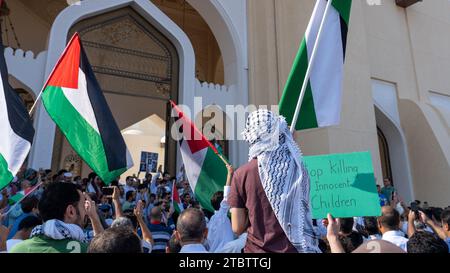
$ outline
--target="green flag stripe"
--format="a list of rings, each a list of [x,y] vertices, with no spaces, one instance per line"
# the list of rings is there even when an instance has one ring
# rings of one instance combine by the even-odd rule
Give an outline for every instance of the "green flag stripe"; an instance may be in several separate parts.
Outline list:
[[[0,190],[1,190],[5,187],[12,181],[14,177],[10,171],[8,169],[8,164],[2,155],[0,153]]]
[[[173,202],[174,209],[179,215],[181,212],[180,206],[177,202]]]
[[[291,125],[302,86],[308,65],[308,54],[306,44],[306,39],[304,38],[302,42],[291,71],[284,89],[283,95],[280,101],[279,108],[280,114],[285,117],[289,125]],[[314,128],[318,127],[311,86],[309,82],[308,83],[298,120],[296,126],[296,130]]]
[[[108,171],[108,166],[104,148],[101,137],[87,122],[77,111],[67,99],[60,87],[48,86],[43,93],[42,97],[43,103],[50,116],[59,127],[66,137],[67,140],[73,148],[93,171],[99,175],[105,183],[109,183],[116,178],[126,170],[126,168],[112,171]]]
[[[202,167],[194,192],[196,198],[200,203],[202,207],[214,213],[214,209],[211,204],[211,197],[218,191],[223,191],[223,188],[226,182],[227,172],[226,166],[223,162],[214,152],[211,148],[208,148],[205,159],[203,163]]]
[[[347,25],[348,27],[349,23],[350,15],[352,0],[333,0],[332,5],[339,13],[341,17],[345,22]]]

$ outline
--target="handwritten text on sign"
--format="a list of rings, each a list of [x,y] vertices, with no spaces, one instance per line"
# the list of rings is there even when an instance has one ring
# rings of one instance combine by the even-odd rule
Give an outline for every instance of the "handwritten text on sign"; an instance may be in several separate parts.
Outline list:
[[[326,218],[327,213],[331,213],[335,217],[375,216],[379,216],[381,212],[380,204],[375,182],[370,152],[359,152],[361,153],[340,154],[313,156],[305,156],[304,160],[310,176],[310,203],[313,219]]]

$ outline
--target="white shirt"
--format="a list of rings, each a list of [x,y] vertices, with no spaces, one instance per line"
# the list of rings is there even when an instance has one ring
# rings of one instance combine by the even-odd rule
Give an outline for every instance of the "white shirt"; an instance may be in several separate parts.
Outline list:
[[[237,239],[227,243],[223,248],[215,252],[218,253],[241,253],[245,246],[247,239],[247,233],[243,233]]]
[[[90,182],[89,182],[87,186],[87,192],[90,193],[96,193],[95,189]]]
[[[409,233],[408,232],[408,222],[406,221],[402,222],[401,221],[400,228],[401,226],[401,231],[405,234]]]
[[[401,248],[405,251],[407,252],[407,245],[408,239],[406,239],[403,232],[399,231],[388,231],[382,235],[382,240],[388,241]]]
[[[9,253],[14,246],[19,243],[23,241],[24,240],[18,239],[11,239],[7,240],[6,244],[7,252]]]
[[[378,234],[374,234],[376,235],[369,235],[369,237],[367,238],[364,237],[364,241],[379,240],[383,239],[382,238],[382,236]]]
[[[223,248],[224,245],[234,239],[234,235],[233,233],[230,219],[228,217],[229,206],[227,202],[227,197],[230,190],[230,186],[224,186],[224,197],[221,203],[218,211],[216,211],[209,221],[208,225],[208,233],[207,240],[209,247],[209,251],[212,253]]]
[[[129,191],[136,191],[136,189],[135,188],[131,186],[125,185],[124,188],[124,194],[127,195],[125,194]]]
[[[189,244],[182,247],[179,253],[209,253],[202,244]]]
[[[150,185],[150,191],[151,193],[156,194],[157,192],[157,187],[156,183],[157,179],[161,176],[161,172],[160,174],[159,172],[152,176],[152,177]]]

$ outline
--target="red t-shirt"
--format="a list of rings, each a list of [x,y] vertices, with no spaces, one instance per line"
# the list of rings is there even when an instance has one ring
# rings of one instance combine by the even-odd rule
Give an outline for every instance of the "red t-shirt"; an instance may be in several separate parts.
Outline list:
[[[248,163],[237,170],[234,174],[231,185],[231,189],[228,198],[228,202],[231,208],[246,208],[248,211],[249,225],[247,230],[248,234],[247,241],[243,252],[250,253],[264,253],[268,252],[281,253],[297,253],[295,247],[291,244],[278,221],[264,190],[259,175],[257,159],[253,159]]]

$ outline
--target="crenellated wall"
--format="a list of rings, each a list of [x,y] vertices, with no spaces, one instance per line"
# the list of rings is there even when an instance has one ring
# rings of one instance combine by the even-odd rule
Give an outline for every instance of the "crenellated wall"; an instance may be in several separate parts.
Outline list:
[[[45,66],[47,58],[47,51],[40,52],[37,56],[31,51],[24,52],[22,49],[18,49],[14,50],[13,48],[7,47],[4,52],[9,74],[33,91],[35,97],[37,97],[44,83],[44,76]]]
[[[205,83],[207,82],[200,83],[200,81],[196,79],[195,88],[195,97],[201,97],[203,106],[214,105],[219,106],[225,111],[227,105],[237,105],[242,103],[239,92],[238,93],[234,85],[228,86],[211,83]],[[194,113],[195,115],[198,113]]]

